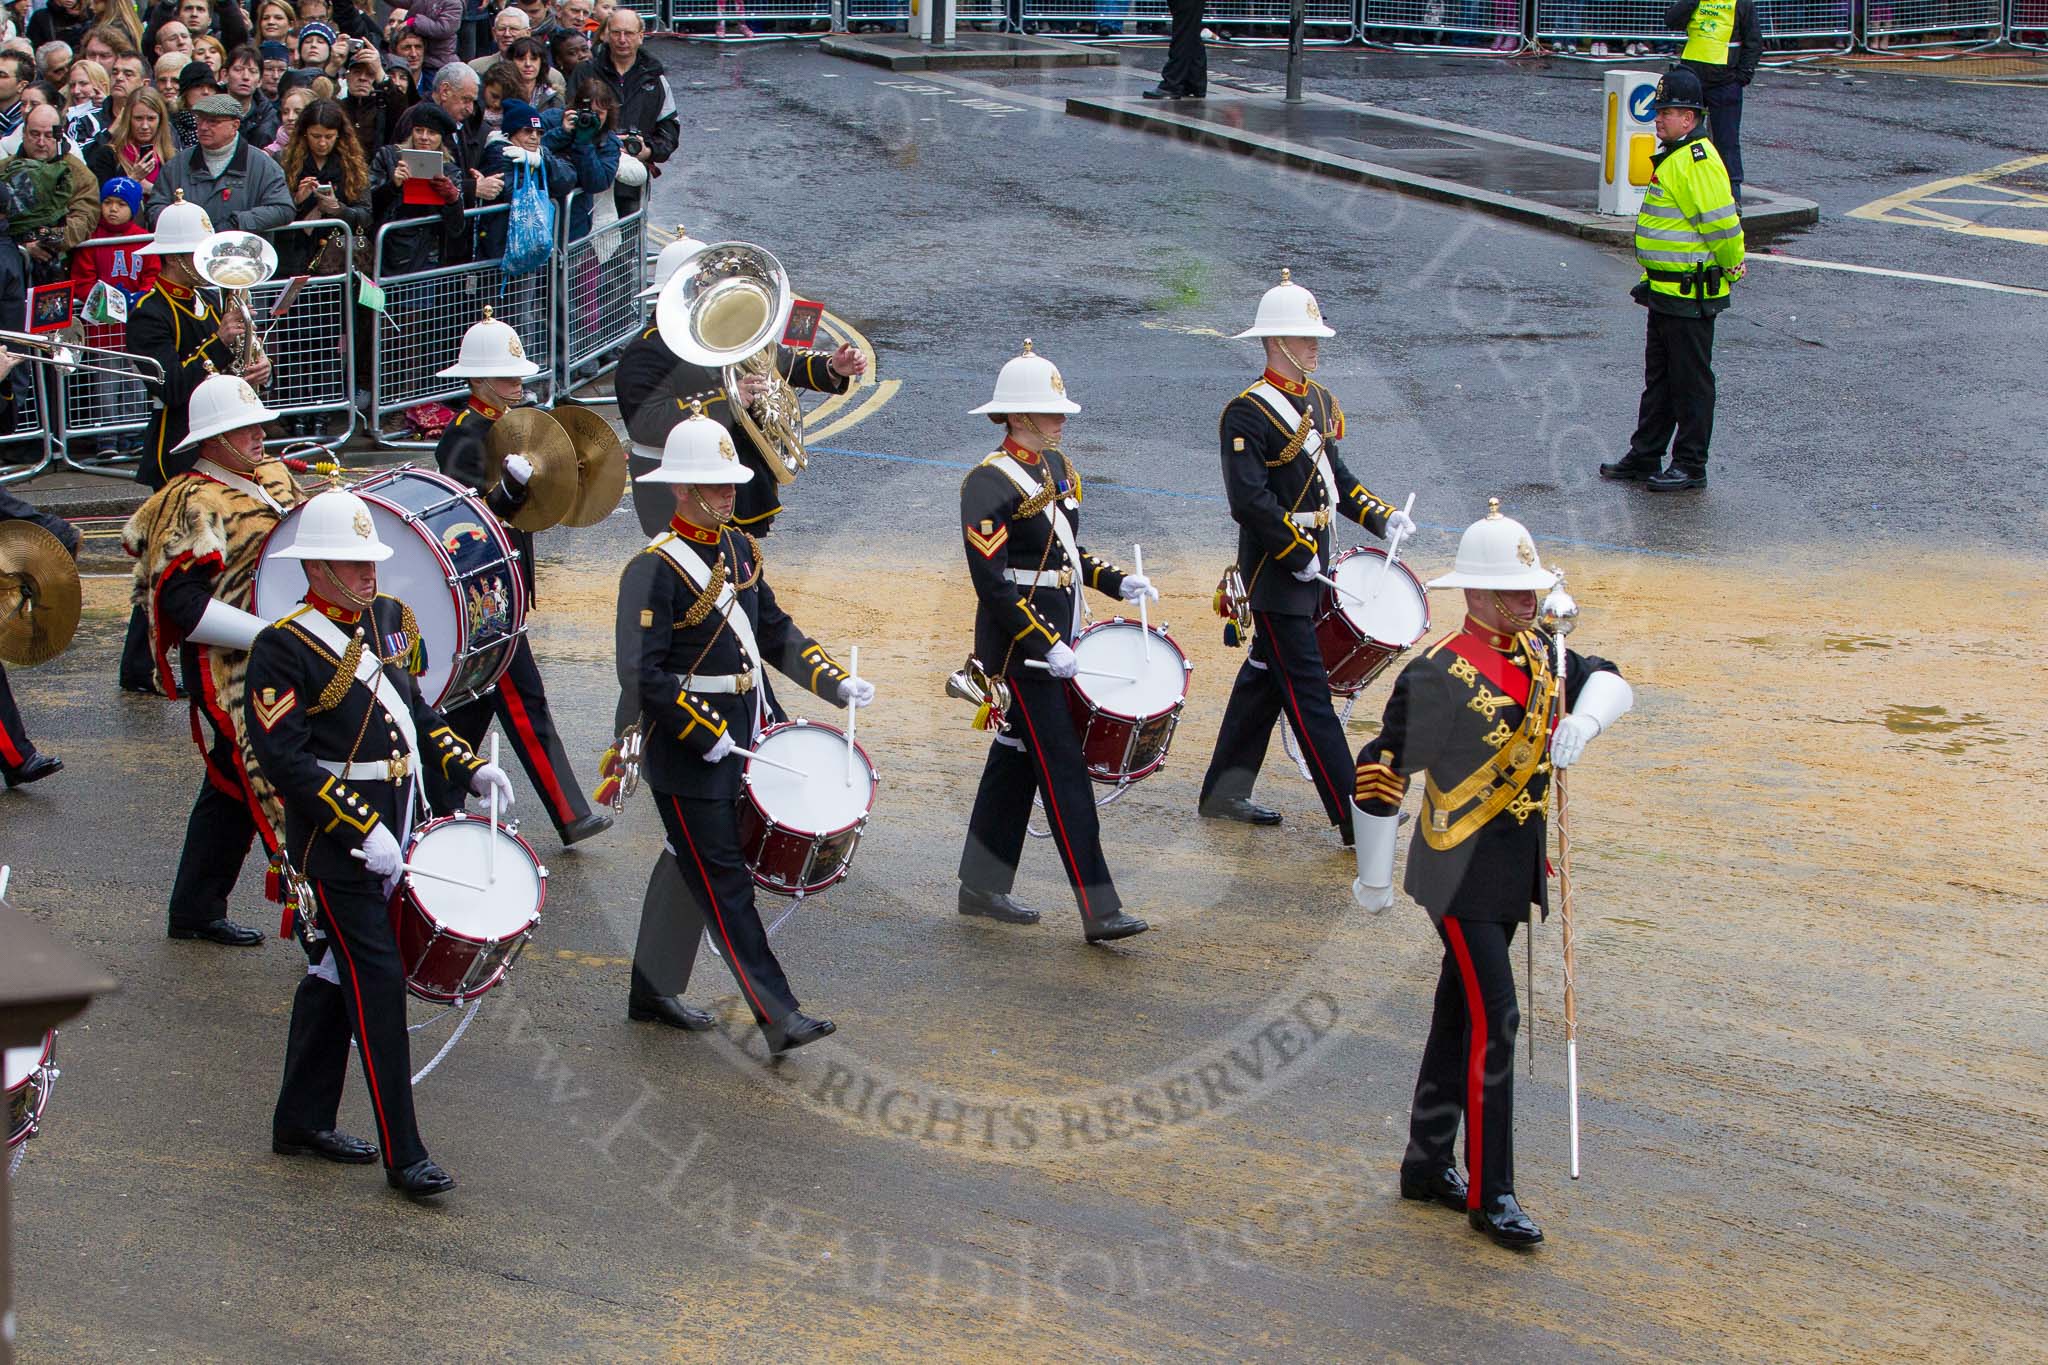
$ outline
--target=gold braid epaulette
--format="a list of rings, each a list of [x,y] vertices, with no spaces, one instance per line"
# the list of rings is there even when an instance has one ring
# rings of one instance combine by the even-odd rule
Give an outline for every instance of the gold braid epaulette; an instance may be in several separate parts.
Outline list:
[[[351,639],[334,675],[323,688],[318,698],[308,706],[308,713],[316,715],[331,711],[339,706],[353,683],[355,671],[360,661],[364,645],[363,636],[359,633]],[[319,655],[326,656],[327,652],[316,640],[295,626],[287,625],[286,629],[299,638]]]
[[[1298,456],[1313,425],[1312,414],[1304,412],[1300,422],[1289,441],[1276,458],[1263,461],[1264,465],[1269,468],[1279,467],[1290,463]]]
[[[714,607],[727,576],[727,561],[721,554],[715,564],[705,587],[683,617],[680,624],[682,628],[694,628],[706,619]]]
[[[743,537],[748,544],[754,572],[746,581],[734,585],[735,592],[743,591],[754,586],[759,581],[764,570],[764,559],[759,540],[753,535],[740,527],[728,527]],[[721,554],[721,567],[725,559]]]

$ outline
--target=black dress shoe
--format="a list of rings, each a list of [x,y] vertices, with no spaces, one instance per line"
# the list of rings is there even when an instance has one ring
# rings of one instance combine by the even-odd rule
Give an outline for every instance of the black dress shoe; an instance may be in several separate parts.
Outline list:
[[[1544,1241],[1544,1234],[1520,1207],[1513,1194],[1502,1194],[1481,1207],[1468,1211],[1468,1220],[1473,1228],[1484,1232],[1497,1244],[1513,1248],[1532,1247]]]
[[[1262,826],[1278,825],[1283,819],[1278,811],[1258,805],[1247,798],[1213,798],[1202,802],[1198,809],[1203,818],[1226,820]]]
[[[610,829],[613,818],[600,812],[592,812],[563,828],[560,834],[561,842],[565,848]]]
[[[430,1158],[422,1159],[402,1169],[387,1169],[387,1183],[410,1199],[417,1201],[428,1199],[456,1188],[456,1181]]]
[[[273,1137],[273,1153],[286,1156],[317,1156],[329,1161],[344,1164],[366,1164],[377,1158],[378,1150],[374,1144],[336,1130],[276,1132]]]
[[[963,885],[958,890],[958,912],[964,915],[984,917],[1010,924],[1035,924],[1041,920],[1041,912],[1022,905],[1006,894],[983,891]]]
[[[1166,100],[1179,98],[1179,94],[1161,85],[1156,87],[1147,89],[1141,92],[1141,97],[1150,100]]]
[[[794,1011],[779,1023],[766,1023],[761,1027],[772,1055],[779,1055],[836,1033],[836,1024],[830,1020],[813,1018],[798,1011]]]
[[[226,946],[246,947],[260,945],[264,940],[264,934],[259,930],[235,923],[225,918],[219,918],[196,926],[172,926],[167,933],[170,938],[176,940],[202,940]]]
[[[1131,937],[1149,930],[1149,923],[1141,918],[1120,912],[1105,919],[1084,922],[1084,938],[1091,943],[1111,941]]]
[[[654,1022],[685,1031],[710,1031],[716,1027],[716,1018],[708,1012],[689,1006],[678,997],[655,996],[644,998],[629,998],[628,1019],[637,1022]]]
[[[1468,1200],[1468,1185],[1461,1173],[1453,1165],[1445,1165],[1434,1170],[1413,1169],[1403,1166],[1400,1175],[1400,1194],[1403,1199],[1419,1201],[1433,1201],[1457,1212],[1466,1212]]]
[[[1621,461],[1603,463],[1598,467],[1601,478],[1617,481],[1646,481],[1660,473],[1660,462],[1639,462],[1632,457],[1624,457]]]
[[[4,775],[5,786],[9,789],[38,781],[62,771],[64,766],[62,760],[51,755],[36,753],[18,768],[6,771]]]
[[[1689,469],[1675,464],[1649,477],[1644,485],[1651,492],[1666,492],[1702,488],[1706,486],[1707,481],[1704,469]]]

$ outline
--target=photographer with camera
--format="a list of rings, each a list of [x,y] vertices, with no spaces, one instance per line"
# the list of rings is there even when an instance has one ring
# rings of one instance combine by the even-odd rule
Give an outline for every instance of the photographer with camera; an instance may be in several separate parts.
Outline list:
[[[644,23],[635,11],[622,7],[614,10],[601,31],[602,51],[571,75],[570,86],[579,89],[592,77],[603,82],[617,99],[618,111],[613,126],[619,130],[622,158],[615,196],[617,215],[626,217],[638,210],[643,191],[640,187],[674,154],[681,136],[677,108],[661,63],[642,50]],[[636,169],[624,166],[626,158],[638,163]]]
[[[50,105],[35,105],[23,120],[20,153],[0,161],[0,208],[5,210],[7,234],[25,257],[31,285],[70,279],[70,251],[91,237],[100,219],[99,183],[64,134],[62,115]]]

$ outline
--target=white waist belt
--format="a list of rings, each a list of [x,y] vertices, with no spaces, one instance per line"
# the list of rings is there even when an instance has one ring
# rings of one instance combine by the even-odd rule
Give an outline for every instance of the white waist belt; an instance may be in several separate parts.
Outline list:
[[[316,760],[318,766],[332,775],[348,781],[372,781],[395,782],[402,781],[410,772],[409,761],[402,757],[396,759],[347,763],[322,759]]]
[[[756,680],[752,669],[738,674],[728,675],[678,675],[678,681],[685,690],[708,695],[744,695],[752,691]]]
[[[1072,586],[1073,574],[1070,568],[1038,571],[1010,569],[1005,571],[1005,577],[1014,584],[1021,586],[1052,587],[1065,589]]]
[[[1297,526],[1307,528],[1321,528],[1330,525],[1332,517],[1330,509],[1326,508],[1311,512],[1297,512],[1288,514],[1290,521]]]

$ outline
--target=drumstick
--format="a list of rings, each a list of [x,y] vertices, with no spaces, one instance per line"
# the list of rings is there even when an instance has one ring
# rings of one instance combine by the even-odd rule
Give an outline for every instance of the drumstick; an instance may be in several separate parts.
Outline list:
[[[479,893],[487,892],[487,888],[467,881],[423,868],[415,864],[405,862],[400,864],[401,870],[408,874],[450,884]],[[360,861],[366,860],[362,849],[350,849],[350,855]]]
[[[499,788],[494,781],[491,785],[489,801],[490,838],[487,844],[486,855],[487,884],[495,885],[495,851],[497,844],[499,801]],[[498,734],[494,731],[491,736],[491,765],[496,768],[498,761]]]
[[[1388,567],[1397,559],[1403,533],[1398,531],[1390,538],[1387,553],[1381,562],[1368,597],[1376,598],[1387,573]],[[1411,513],[1416,494],[1412,490],[1403,509],[1403,516],[1408,517]]]
[[[1082,675],[1112,679],[1134,685],[1138,680],[1135,676],[1086,668],[1078,668],[1076,672]],[[1040,660],[1025,660],[1025,666],[1042,670],[1049,670],[1051,666],[1048,662]]]
[[[756,751],[735,745],[730,752],[753,760],[766,766],[799,776],[809,776],[803,770],[768,758]]]
[[[846,733],[845,786],[852,787],[854,780],[855,731],[857,720],[858,706],[850,696],[848,702],[848,723]],[[851,646],[849,677],[858,677],[858,644]]]
[[[1149,666],[1149,620],[1146,594],[1141,593],[1138,600],[1141,622],[1141,658]],[[1135,573],[1142,578],[1144,574],[1141,545],[1134,543],[1134,563]]]
[[[1318,572],[1313,578],[1356,602],[1364,605],[1368,600],[1340,584],[1334,578]]]

